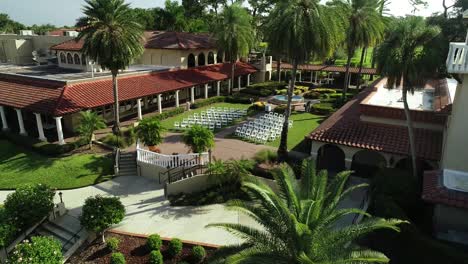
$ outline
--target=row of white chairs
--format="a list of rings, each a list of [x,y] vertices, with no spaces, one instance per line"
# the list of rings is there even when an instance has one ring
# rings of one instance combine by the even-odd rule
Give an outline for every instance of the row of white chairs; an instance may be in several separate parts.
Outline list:
[[[228,125],[237,119],[247,115],[247,110],[245,109],[226,108],[216,107],[218,108],[212,107],[199,113],[195,113],[187,118],[185,118],[180,122],[174,122],[174,128],[179,129],[187,129],[195,125],[200,125],[208,128],[212,130],[219,129]]]
[[[262,116],[254,120],[236,128],[235,135],[244,139],[264,144],[268,141],[274,141],[277,137],[281,135],[282,130],[284,121],[284,116],[276,113],[270,113]],[[288,120],[289,127],[293,127],[293,120]]]

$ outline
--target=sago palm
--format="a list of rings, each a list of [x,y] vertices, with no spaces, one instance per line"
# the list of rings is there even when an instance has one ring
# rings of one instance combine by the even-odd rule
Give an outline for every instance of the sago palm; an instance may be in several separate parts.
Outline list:
[[[135,21],[130,8],[129,4],[124,3],[124,0],[85,0],[86,4],[82,10],[87,19],[87,23],[80,32],[77,38],[85,40],[82,52],[93,61],[99,64],[102,68],[110,70],[112,75],[114,102],[114,122],[113,131],[116,135],[120,131],[119,112],[119,105],[117,79],[118,71],[127,68],[133,60],[142,54],[143,50],[142,41],[142,26]]]
[[[255,40],[253,28],[251,22],[251,17],[247,10],[238,3],[234,3],[229,6],[225,6],[218,21],[216,26],[214,28],[213,34],[217,40],[218,47],[223,53],[229,57],[231,65],[231,87],[230,94],[234,87],[235,69],[235,64],[237,60],[237,57],[241,57],[247,55]]]
[[[408,130],[408,132],[412,162],[413,176],[417,178],[417,171],[415,141],[413,129],[413,125],[407,98],[408,92],[414,93],[415,85],[420,84],[426,78],[433,77],[438,68],[441,64],[440,56],[435,56],[436,52],[433,50],[439,45],[433,45],[441,30],[437,27],[427,25],[422,17],[408,17],[398,21],[387,37],[385,41],[379,46],[376,55],[376,59],[378,71],[382,75],[387,77],[387,85],[389,89],[402,85],[402,97]]]
[[[90,150],[92,147],[92,142],[94,133],[96,130],[106,128],[106,125],[104,119],[100,116],[96,114],[96,113],[89,110],[85,111],[80,113],[80,124],[78,128],[77,127],[77,131],[79,134],[81,139],[88,143]]]
[[[228,204],[229,208],[246,214],[262,227],[256,228],[239,224],[219,223],[207,225],[211,227],[220,227],[236,235],[243,240],[242,244],[223,247],[214,254],[212,261],[216,263],[360,263],[386,263],[390,260],[382,253],[362,248],[354,243],[355,240],[377,229],[389,229],[397,231],[401,220],[388,220],[370,217],[366,212],[356,208],[338,209],[339,203],[352,191],[366,185],[358,185],[345,190],[345,184],[351,172],[347,171],[340,173],[329,183],[326,170],[316,174],[313,162],[309,160],[303,163],[303,179],[298,182],[292,170],[288,165],[283,165],[274,172],[274,178],[277,182],[278,190],[274,191],[265,185],[255,181],[243,183],[243,190],[250,196],[251,202],[239,201],[232,201]],[[361,223],[345,226],[336,222],[348,214],[362,214],[367,218]]]
[[[319,0],[282,0],[277,3],[270,14],[268,23],[266,26],[268,32],[266,37],[271,49],[277,54],[283,54],[283,57],[289,59],[293,66],[292,73],[292,77],[287,94],[287,108],[285,113],[286,117],[283,126],[278,154],[279,160],[284,161],[288,156],[287,147],[288,125],[291,109],[291,101],[295,83],[298,65],[307,61],[311,56],[318,57],[328,56],[342,39],[342,34],[339,28],[342,22],[339,15],[334,8],[322,5]]]

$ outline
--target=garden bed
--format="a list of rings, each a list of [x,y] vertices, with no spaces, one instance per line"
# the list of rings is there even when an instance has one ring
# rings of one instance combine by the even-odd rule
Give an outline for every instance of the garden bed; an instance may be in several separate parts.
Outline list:
[[[145,236],[136,236],[109,232],[106,235],[106,239],[114,237],[120,240],[118,251],[122,253],[125,257],[127,264],[144,264],[149,263],[149,254],[150,252],[145,245],[147,240]],[[110,263],[110,259],[112,252],[107,248],[105,244],[100,243],[100,237],[91,243],[86,244],[79,248],[75,254],[70,257],[66,263],[81,264],[106,264]],[[167,251],[168,240],[163,240],[163,244],[161,248],[161,252],[164,258],[164,263],[168,264],[185,262],[190,263],[195,263],[192,258],[192,247],[196,244],[184,243],[182,251],[179,255],[173,258],[170,258],[166,251]],[[201,245],[206,249],[207,258],[217,249],[211,246]],[[207,263],[206,261],[199,263]]]

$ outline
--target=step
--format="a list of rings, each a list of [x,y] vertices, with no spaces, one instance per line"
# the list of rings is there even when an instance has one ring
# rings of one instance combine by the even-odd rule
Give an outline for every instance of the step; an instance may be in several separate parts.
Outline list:
[[[45,229],[52,233],[54,233],[68,240],[73,237],[74,233],[71,231],[63,227],[53,223],[54,222],[47,222],[42,225],[41,224],[41,228]]]

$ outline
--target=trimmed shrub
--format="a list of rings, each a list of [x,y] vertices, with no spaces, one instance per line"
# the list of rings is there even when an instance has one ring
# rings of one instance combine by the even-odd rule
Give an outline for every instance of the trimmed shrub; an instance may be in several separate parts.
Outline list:
[[[126,262],[125,257],[122,253],[118,252],[114,252],[116,253],[112,253],[110,261],[111,264],[125,264]]]
[[[225,97],[225,102],[233,103],[246,104],[251,104],[251,99],[255,100],[253,101],[258,101],[259,98],[257,97],[247,97],[240,94],[236,95],[230,96]]]
[[[149,263],[152,264],[163,264],[163,256],[160,251],[161,250],[152,250],[149,255]]]
[[[155,250],[160,250],[162,245],[162,241],[159,235],[157,234],[152,234],[147,238],[146,245],[148,249],[152,251]]]
[[[276,93],[278,95],[287,95],[287,93],[288,89],[279,89],[281,90],[277,90]]]
[[[167,111],[165,111],[157,115],[148,118],[152,119],[163,120],[180,114],[185,112],[185,108],[183,107],[178,107]]]
[[[287,106],[285,105],[280,105],[276,107],[273,110],[275,113],[284,114],[287,108]]]
[[[160,120],[152,118],[144,118],[139,124],[136,129],[136,133],[139,139],[147,146],[155,146],[163,142],[163,134],[165,130],[160,121]]]
[[[191,108],[194,109],[199,108],[210,105],[216,103],[223,102],[225,101],[225,97],[223,96],[218,96],[209,98],[201,100],[200,100],[191,105]]]
[[[36,185],[27,185],[17,188],[15,192],[8,195],[4,204],[6,214],[15,224],[21,231],[33,225],[49,214],[52,210],[54,205],[53,202],[54,192],[46,185],[38,184]]]
[[[204,248],[204,247],[197,245],[192,248],[192,254],[193,258],[197,263],[202,261],[206,256],[206,252]]]
[[[174,238],[169,242],[168,247],[168,252],[172,257],[176,256],[180,253],[181,253],[183,246],[183,244],[181,240],[177,238]]]
[[[241,93],[253,95],[260,96],[264,97],[267,96],[271,95],[275,93],[275,90],[265,89],[257,89],[247,88],[243,90],[241,90]]]
[[[321,94],[332,94],[336,93],[336,90],[327,88],[316,88],[311,91],[317,92]]]
[[[62,249],[60,242],[53,238],[45,236],[33,236],[30,242],[27,240],[17,245],[10,256],[9,263],[38,263],[57,264],[61,264],[63,260]]]
[[[108,239],[107,238],[106,244],[107,248],[113,252],[116,252],[118,249],[120,242],[120,240],[118,238],[112,237]]]
[[[272,162],[277,160],[277,152],[267,149],[266,149],[258,151],[254,156],[254,159],[257,163]]]
[[[342,93],[332,93],[327,95],[329,96],[327,97],[332,98],[340,98],[342,97]],[[351,93],[346,93],[346,97],[349,98],[351,98],[355,95]]]
[[[253,84],[249,86],[248,87],[248,88],[252,88],[256,89],[263,88],[274,90],[278,89],[283,88],[288,84],[284,82],[268,81],[269,82],[265,82]]]
[[[320,93],[313,91],[308,91],[310,92],[306,92],[303,96],[305,97],[303,98],[310,99],[319,99],[321,95]]]
[[[200,125],[193,125],[190,129],[186,130],[182,136],[182,140],[185,145],[189,146],[194,153],[201,153],[209,150],[214,147],[215,142],[214,141],[214,135],[212,131],[207,128]]]
[[[312,105],[312,112],[317,114],[324,115],[328,115],[335,111],[332,104],[330,103],[320,103]]]
[[[102,142],[107,144],[113,146],[121,148],[125,148],[135,143],[137,138],[135,129],[134,127],[130,127],[129,129],[123,130],[120,131],[120,135],[118,136],[111,133],[101,139]]]

